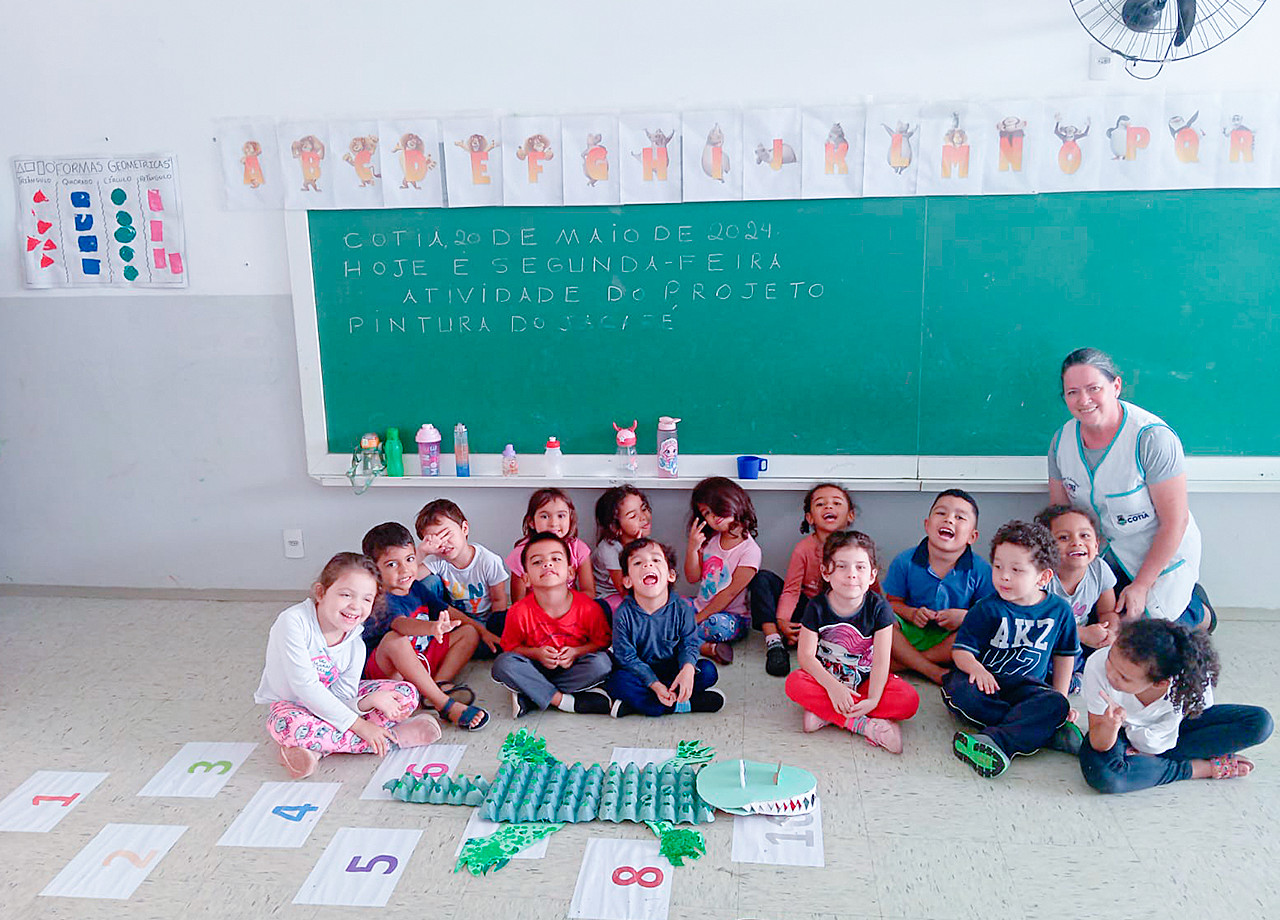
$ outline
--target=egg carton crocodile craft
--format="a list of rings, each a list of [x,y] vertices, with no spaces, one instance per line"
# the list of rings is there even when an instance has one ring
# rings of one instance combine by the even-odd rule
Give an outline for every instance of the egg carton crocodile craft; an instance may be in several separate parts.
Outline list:
[[[433,777],[410,772],[383,785],[395,799],[410,803],[479,806],[481,817],[504,826],[491,835],[466,840],[454,871],[465,868],[477,876],[502,867],[515,853],[561,829],[565,824],[599,821],[644,823],[659,838],[661,854],[676,866],[705,854],[705,839],[698,830],[676,826],[711,823],[717,809],[731,814],[798,815],[812,811],[817,801],[816,780],[808,771],[788,766],[737,760],[713,762],[714,750],[698,741],[680,741],[675,756],[660,764],[566,765],[547,752],[544,739],[523,729],[508,735],[499,752],[500,766],[492,782],[482,777]]]

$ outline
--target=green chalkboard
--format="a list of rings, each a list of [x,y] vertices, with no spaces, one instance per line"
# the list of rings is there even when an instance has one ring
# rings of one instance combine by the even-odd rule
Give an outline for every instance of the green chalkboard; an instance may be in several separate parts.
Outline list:
[[[1124,370],[1128,397],[1169,419],[1195,454],[1280,455],[1280,426],[1256,424],[1256,406],[1280,402],[1276,365],[1280,354],[1280,191],[1208,191],[957,198],[854,199],[572,208],[509,208],[309,212],[308,221],[329,450],[345,454],[364,431],[399,426],[409,440],[421,421],[468,424],[473,451],[496,452],[509,440],[522,452],[535,452],[554,433],[570,453],[611,453],[614,422],[641,421],[641,450],[649,446],[657,415],[681,416],[681,450],[695,453],[1036,455],[1066,415],[1056,391],[1056,366],[1067,351],[1084,343],[1110,350]]]

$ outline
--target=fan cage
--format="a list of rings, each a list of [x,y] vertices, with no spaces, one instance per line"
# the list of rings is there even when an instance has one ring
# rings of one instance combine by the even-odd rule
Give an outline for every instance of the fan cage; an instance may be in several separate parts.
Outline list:
[[[1260,10],[1265,0],[1199,0],[1194,25],[1186,42],[1176,48],[1173,43],[1178,29],[1177,0],[1168,0],[1157,26],[1148,32],[1133,32],[1124,23],[1122,17],[1123,0],[1071,0],[1072,9],[1082,26],[1095,41],[1127,60],[1158,63],[1194,57],[1221,44],[1244,27]]]

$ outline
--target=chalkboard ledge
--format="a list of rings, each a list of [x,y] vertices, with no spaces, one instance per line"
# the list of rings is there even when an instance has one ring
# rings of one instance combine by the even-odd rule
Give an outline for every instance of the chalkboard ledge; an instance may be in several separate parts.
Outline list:
[[[834,480],[861,491],[934,492],[957,486],[976,492],[1046,493],[1047,464],[1044,457],[845,456],[765,455],[771,467],[755,480],[739,480],[746,489],[764,491],[804,491],[817,481]],[[574,489],[602,489],[628,481],[642,489],[688,489],[703,477],[721,475],[736,478],[736,455],[681,455],[681,476],[676,479],[658,478],[655,457],[641,457],[636,475],[622,476],[613,455],[568,455],[563,458],[563,476],[547,477],[542,454],[520,457],[521,475],[502,477],[499,454],[472,454],[470,477],[455,477],[453,457],[442,456],[440,477],[421,477],[416,456],[405,456],[406,477],[376,477],[373,487],[410,488],[513,488],[526,490],[550,486]],[[1192,493],[1280,492],[1280,457],[1187,457],[1188,487]],[[323,486],[351,487],[346,475],[351,456],[331,453],[312,458],[310,477]]]

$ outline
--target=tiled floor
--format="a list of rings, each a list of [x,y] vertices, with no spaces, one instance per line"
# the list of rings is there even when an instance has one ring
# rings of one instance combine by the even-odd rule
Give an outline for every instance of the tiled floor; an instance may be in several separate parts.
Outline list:
[[[574,825],[553,836],[545,860],[515,862],[487,878],[451,873],[454,848],[468,816],[467,809],[361,801],[358,796],[376,765],[371,757],[331,757],[314,778],[344,784],[304,847],[293,849],[216,848],[219,837],[263,781],[286,779],[270,744],[263,743],[214,799],[137,798],[137,790],[187,741],[264,741],[261,710],[252,703],[268,629],[281,604],[0,596],[0,740],[0,798],[38,770],[102,770],[111,775],[49,834],[0,833],[0,918],[349,917],[510,920],[565,917],[588,837],[647,837],[647,830],[629,825]],[[779,868],[730,862],[732,820],[722,817],[706,829],[708,856],[675,874],[669,915],[676,920],[856,918],[1127,917],[1280,916],[1280,748],[1275,740],[1254,752],[1258,772],[1246,780],[1186,783],[1122,797],[1103,797],[1086,788],[1073,761],[1055,752],[1022,759],[1000,780],[982,780],[950,756],[948,743],[955,726],[933,689],[923,688],[921,713],[903,728],[907,751],[897,758],[834,729],[802,736],[798,710],[781,695],[781,681],[764,675],[758,635],[721,674],[729,704],[719,715],[620,720],[553,713],[525,719],[562,759],[607,761],[614,746],[670,747],[683,738],[701,738],[727,757],[781,758],[816,773],[822,798],[826,868]],[[291,900],[339,826],[423,827],[423,837],[386,909],[294,907]],[[127,902],[38,897],[38,893],[105,823],[185,824],[190,828]],[[1280,678],[1274,669],[1277,612],[1225,611],[1216,637],[1224,666],[1219,700],[1256,703],[1280,712]],[[477,665],[470,680],[495,711],[491,726],[474,735],[447,728],[444,742],[467,744],[460,770],[492,776],[498,746],[512,725],[505,697]]]

